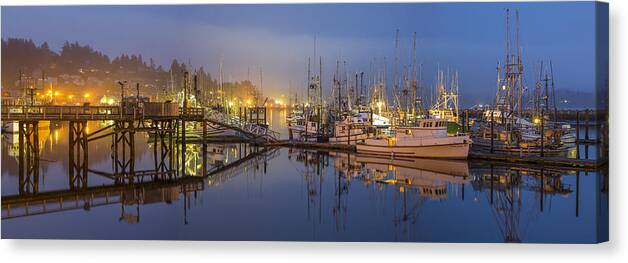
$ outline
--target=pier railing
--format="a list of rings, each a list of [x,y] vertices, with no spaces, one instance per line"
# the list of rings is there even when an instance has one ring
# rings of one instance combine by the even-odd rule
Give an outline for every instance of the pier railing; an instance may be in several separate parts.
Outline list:
[[[279,133],[272,131],[265,126],[245,121],[237,116],[225,114],[219,111],[199,107],[182,109],[178,107],[178,112],[162,108],[156,107],[146,108],[135,105],[126,104],[122,107],[118,106],[92,106],[88,105],[80,106],[42,105],[2,105],[0,118],[4,121],[31,121],[54,120],[67,120],[71,121],[86,120],[134,120],[168,118],[196,121],[207,120],[228,128],[237,130],[251,137],[259,138],[271,141],[276,141],[279,137]]]
[[[1,110],[1,116],[3,120],[54,120],[77,119],[102,120],[117,118],[121,116],[119,106],[70,106],[48,105],[2,105]],[[133,116],[132,112],[125,112],[124,117]]]
[[[173,111],[166,109],[157,107],[147,108],[129,104],[122,107],[118,106],[93,106],[87,105],[83,106],[53,105],[2,105],[1,110],[1,116],[2,120],[9,121],[49,120],[107,120],[130,119],[157,118],[176,118],[181,117],[189,119],[202,119],[204,116],[204,108],[187,108],[185,111],[181,109]]]
[[[205,115],[205,119],[212,121],[217,122],[221,124],[231,126],[256,137],[265,137],[270,140],[274,141],[279,139],[279,133],[271,130],[266,127],[245,121],[236,116],[229,115],[215,110],[208,110]]]

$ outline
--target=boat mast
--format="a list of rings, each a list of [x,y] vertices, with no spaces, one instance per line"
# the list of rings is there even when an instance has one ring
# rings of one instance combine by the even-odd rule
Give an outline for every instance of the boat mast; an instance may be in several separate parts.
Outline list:
[[[396,30],[395,39],[395,57],[394,61],[393,78],[393,95],[396,103],[395,107],[397,112],[400,110],[401,106],[398,92],[399,92],[398,73],[399,61],[399,29]]]
[[[557,117],[557,107],[555,90],[554,79],[552,63],[551,59],[550,62],[550,71],[551,85],[553,101],[554,119],[556,121],[558,121]]]
[[[416,110],[417,90],[417,77],[416,56],[416,32],[413,32],[413,49],[412,53],[413,53],[412,69],[413,73],[412,88],[413,92],[412,101],[412,114],[414,119],[416,119]]]

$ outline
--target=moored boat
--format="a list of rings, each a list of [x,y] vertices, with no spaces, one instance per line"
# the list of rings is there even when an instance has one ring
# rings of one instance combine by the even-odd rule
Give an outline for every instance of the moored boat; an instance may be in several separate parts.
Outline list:
[[[368,134],[366,130],[370,123],[360,115],[352,117],[346,117],[343,121],[337,122],[334,126],[333,136],[328,139],[332,143],[337,143],[354,144],[358,142],[364,142],[368,138]]]
[[[447,136],[447,121],[435,119],[423,119],[417,121],[417,126],[411,127],[401,127],[394,129],[394,133],[391,135],[366,139],[364,143],[358,143],[356,146],[358,153],[364,153],[397,157],[441,158],[452,159],[467,159],[470,146],[472,142],[468,135]]]

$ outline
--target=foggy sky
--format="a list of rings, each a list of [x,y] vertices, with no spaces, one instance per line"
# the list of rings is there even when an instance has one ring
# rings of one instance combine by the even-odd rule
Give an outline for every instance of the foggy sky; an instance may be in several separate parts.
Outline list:
[[[534,82],[534,69],[539,60],[552,60],[557,89],[594,92],[595,69],[595,4],[591,2],[551,3],[450,3],[390,4],[260,5],[181,5],[159,6],[71,6],[49,7],[2,7],[1,30],[3,40],[10,37],[31,38],[39,45],[46,40],[54,51],[59,51],[64,41],[79,41],[103,52],[112,58],[122,53],[142,54],[145,59],[152,58],[167,69],[173,58],[197,66],[203,66],[217,76],[219,60],[223,60],[226,81],[246,79],[248,70],[254,83],[259,83],[259,67],[263,68],[264,91],[269,95],[294,94],[295,90],[305,92],[308,57],[313,57],[315,35],[317,39],[317,55],[323,58],[323,86],[329,90],[337,59],[345,60],[350,71],[368,73],[371,59],[387,57],[388,75],[392,78],[392,63],[394,59],[395,30],[400,29],[400,61],[409,64],[412,32],[417,32],[417,60],[424,65],[425,86],[433,85],[437,67],[459,72],[461,99],[465,105],[490,102],[494,95],[497,61],[503,61],[505,50],[505,8],[519,9],[521,24],[521,41],[527,85],[532,87]],[[294,90],[287,90],[290,82]]]

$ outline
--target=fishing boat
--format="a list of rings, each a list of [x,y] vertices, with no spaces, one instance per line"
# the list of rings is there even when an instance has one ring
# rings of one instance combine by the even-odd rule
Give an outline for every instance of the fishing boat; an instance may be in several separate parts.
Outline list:
[[[447,131],[447,121],[436,119],[422,119],[416,121],[416,125],[412,127],[399,127],[394,129],[392,134],[388,135],[384,135],[366,139],[364,143],[360,143],[356,144],[357,152],[363,153],[396,157],[440,158],[453,159],[467,159],[470,146],[472,142],[468,135],[462,135],[448,136]]]
[[[354,144],[358,142],[364,142],[368,138],[368,134],[366,130],[371,123],[361,115],[351,117],[347,117],[342,121],[335,123],[333,136],[328,139],[332,143],[337,143]]]
[[[523,84],[523,67],[521,50],[518,40],[514,44],[514,50],[507,50],[505,63],[497,65],[497,78],[495,100],[493,106],[485,111],[477,126],[472,128],[473,132],[474,150],[493,153],[517,155],[530,155],[567,156],[572,147],[575,137],[570,126],[557,121],[557,108],[551,61],[548,68],[540,64],[539,77],[535,84],[534,89],[527,89]],[[515,35],[519,35],[518,14],[516,18]],[[528,108],[522,99],[529,96]],[[512,34],[509,27],[507,27],[507,35]],[[524,96],[525,91],[533,92]]]
[[[453,135],[461,131],[461,127],[459,123],[459,87],[458,74],[457,72],[450,77],[449,71],[446,75],[443,70],[439,69],[437,76],[436,95],[437,93],[436,101],[428,111],[429,118],[445,120],[448,121],[448,134]]]
[[[289,121],[287,126],[290,140],[309,141],[316,141],[318,134],[320,126],[319,122],[312,121],[312,116],[307,112],[300,115],[296,115],[292,116],[291,121]]]

